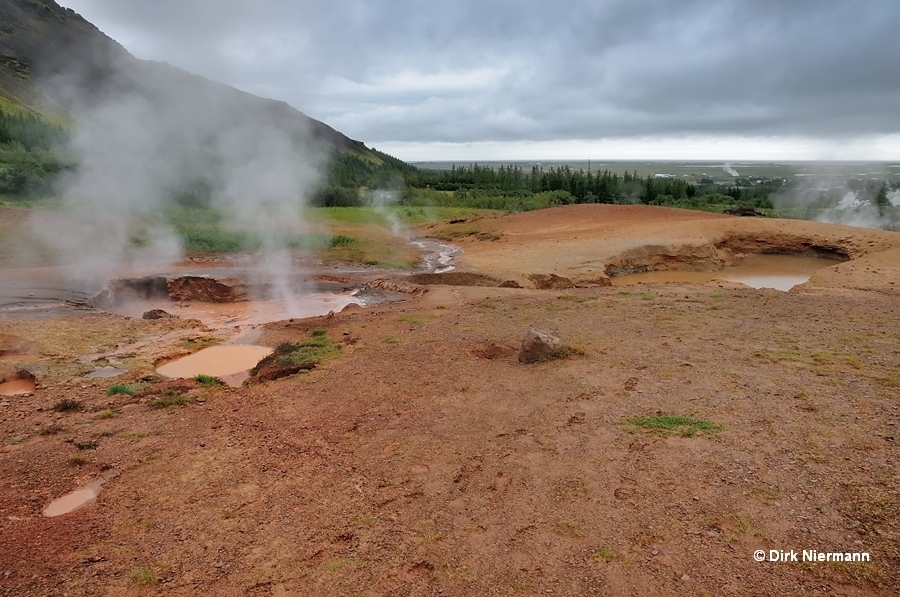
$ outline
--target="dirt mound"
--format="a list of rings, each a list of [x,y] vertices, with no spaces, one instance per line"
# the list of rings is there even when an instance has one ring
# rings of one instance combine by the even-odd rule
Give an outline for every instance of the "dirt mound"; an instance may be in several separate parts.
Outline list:
[[[459,286],[498,287],[502,285],[502,281],[493,277],[476,273],[455,271],[444,273],[427,273],[411,275],[408,278],[412,283],[425,285],[436,284]]]
[[[249,296],[248,286],[243,281],[232,279],[218,279],[205,276],[183,276],[167,281],[167,294],[173,299],[183,301],[194,300],[217,303],[228,303],[248,300]]]
[[[368,282],[365,286],[365,290],[382,290],[395,293],[418,296],[427,292],[427,289],[400,279],[388,278],[380,278]]]
[[[534,285],[535,288],[540,289],[561,290],[575,287],[575,284],[570,279],[553,274],[531,274],[527,277]]]
[[[470,349],[470,353],[477,358],[490,360],[514,357],[517,353],[517,349],[512,347],[491,342],[484,342],[476,345]]]

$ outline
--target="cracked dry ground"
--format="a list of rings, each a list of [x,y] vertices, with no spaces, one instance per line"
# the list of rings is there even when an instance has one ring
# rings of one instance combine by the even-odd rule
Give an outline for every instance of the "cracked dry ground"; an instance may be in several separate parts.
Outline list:
[[[325,318],[270,324],[260,340],[264,345],[305,338],[311,328],[326,328],[329,337],[344,341],[341,353],[307,374],[240,389],[188,389],[196,403],[155,411],[127,396],[105,397],[107,381],[65,380],[44,384],[31,397],[7,399],[0,413],[4,446],[0,461],[0,595],[669,595],[893,595],[900,585],[900,496],[898,492],[900,360],[900,297],[870,292],[783,292],[706,286],[661,285],[564,291],[436,287],[415,301]],[[511,352],[532,325],[555,331],[586,354],[535,365],[520,365]],[[870,565],[754,563],[756,549],[871,552]],[[682,414],[722,426],[717,432],[689,437],[655,435],[621,423],[626,417]],[[110,477],[95,504],[55,519],[39,515],[47,501],[103,475]],[[62,415],[49,410],[62,397],[82,400],[87,411]],[[114,316],[95,315],[113,334],[118,326],[138,325]],[[80,451],[65,439],[94,438],[97,448]],[[38,433],[59,418],[59,434]]]

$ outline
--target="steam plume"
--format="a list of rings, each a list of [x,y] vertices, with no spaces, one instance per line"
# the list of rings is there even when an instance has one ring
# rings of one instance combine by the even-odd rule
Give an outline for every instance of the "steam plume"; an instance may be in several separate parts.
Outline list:
[[[282,299],[294,294],[289,287],[290,247],[306,229],[301,215],[305,199],[317,182],[325,152],[313,143],[309,119],[285,104],[258,98],[161,64],[139,61],[129,57],[113,61],[111,70],[93,87],[83,76],[58,78],[52,82],[76,112],[78,121],[70,147],[77,169],[63,181],[59,190],[68,215],[66,225],[35,230],[59,255],[61,261],[74,262],[78,274],[110,277],[141,266],[157,267],[177,261],[183,254],[182,242],[167,219],[179,194],[215,210],[223,216],[221,228],[259,239],[263,253],[262,264],[279,284]]]

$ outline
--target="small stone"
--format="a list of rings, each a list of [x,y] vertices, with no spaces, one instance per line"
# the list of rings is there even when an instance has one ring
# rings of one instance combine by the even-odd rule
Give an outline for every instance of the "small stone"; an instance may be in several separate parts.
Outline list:
[[[651,550],[651,556],[655,556],[659,555],[660,551],[656,549]]]
[[[699,496],[693,496],[692,500],[693,499],[695,501],[699,501]]]
[[[719,532],[712,530],[711,530],[706,533],[709,537],[717,537],[721,534]]]
[[[689,575],[685,574],[684,574],[679,578],[683,581],[688,581],[691,579]]]
[[[214,564],[215,568],[222,568],[224,564],[221,562],[217,562]]]

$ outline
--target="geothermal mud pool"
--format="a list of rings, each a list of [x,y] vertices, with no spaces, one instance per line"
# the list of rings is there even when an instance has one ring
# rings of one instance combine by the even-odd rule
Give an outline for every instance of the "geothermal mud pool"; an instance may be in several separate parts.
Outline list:
[[[36,386],[34,378],[27,378],[25,379],[17,379],[0,383],[0,396],[13,396],[27,394],[33,392]]]
[[[829,259],[783,255],[756,255],[745,258],[740,264],[712,272],[704,272],[673,270],[648,272],[618,276],[611,279],[613,286],[621,286],[642,283],[674,282],[703,283],[718,280],[741,283],[754,288],[770,288],[785,291],[805,282],[818,270],[841,263],[841,261]]]
[[[102,485],[104,481],[98,480],[86,486],[66,494],[50,503],[41,513],[46,517],[54,517],[69,513],[94,502],[99,494]]]
[[[248,372],[261,360],[272,353],[272,348],[248,345],[231,345],[229,346],[214,346],[168,363],[157,368],[157,373],[170,378],[192,378],[201,374],[218,378],[229,385],[237,387],[241,385],[249,376]]]

